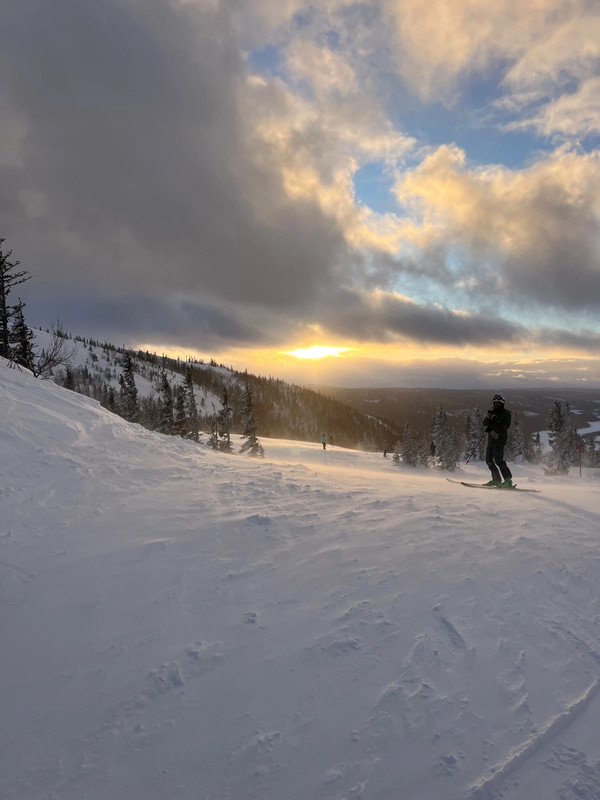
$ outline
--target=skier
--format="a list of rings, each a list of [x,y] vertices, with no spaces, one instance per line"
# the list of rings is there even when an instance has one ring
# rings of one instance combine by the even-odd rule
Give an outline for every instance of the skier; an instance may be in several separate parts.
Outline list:
[[[326,435],[327,434],[323,433],[321,438],[322,446],[324,450],[326,449],[327,439]]]
[[[499,486],[503,488],[513,488],[512,479],[512,474],[504,458],[504,449],[506,444],[508,429],[511,423],[511,412],[504,407],[505,399],[499,394],[495,394],[492,401],[493,408],[488,411],[484,421],[485,431],[488,435],[486,455],[486,462],[491,471],[491,480],[485,485],[492,486]]]

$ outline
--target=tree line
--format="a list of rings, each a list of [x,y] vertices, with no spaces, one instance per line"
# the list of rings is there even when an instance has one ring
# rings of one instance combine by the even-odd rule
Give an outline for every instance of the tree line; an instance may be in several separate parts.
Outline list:
[[[395,463],[454,471],[461,460],[472,461],[484,461],[487,439],[484,429],[484,415],[477,405],[467,413],[463,432],[450,426],[447,413],[440,407],[435,411],[429,431],[417,430],[407,424],[403,430],[402,436],[393,447]],[[518,415],[514,412],[505,450],[506,461],[522,460],[531,463],[543,463],[545,474],[567,474],[570,466],[578,462],[582,455],[587,466],[595,466],[599,461],[592,436],[586,441],[572,425],[569,403],[555,400],[547,420],[549,451],[544,452],[539,432],[529,436],[523,432]]]

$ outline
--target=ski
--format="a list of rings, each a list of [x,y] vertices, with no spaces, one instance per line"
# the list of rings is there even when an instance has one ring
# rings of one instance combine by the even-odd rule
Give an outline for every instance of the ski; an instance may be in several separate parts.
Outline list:
[[[447,478],[447,481],[472,488],[490,489],[494,490],[527,492],[534,493],[540,493],[542,490],[530,488],[521,488],[514,485],[510,487],[495,486],[491,485],[474,483]]]

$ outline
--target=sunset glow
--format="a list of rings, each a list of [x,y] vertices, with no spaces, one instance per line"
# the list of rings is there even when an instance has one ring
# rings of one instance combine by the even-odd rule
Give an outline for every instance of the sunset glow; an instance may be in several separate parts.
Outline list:
[[[0,184],[11,187],[1,197],[2,239],[35,278],[22,287],[29,325],[44,327],[54,318],[74,334],[129,347],[151,341],[154,351],[312,385],[476,387],[503,379],[515,385],[600,385],[600,106],[600,12],[590,0],[541,0],[533,5],[510,0],[361,1],[347,0],[234,3],[192,0],[154,4],[127,0],[105,3],[31,1],[7,4],[4,26],[10,32],[9,67],[0,71]],[[156,74],[169,76],[165,85],[182,87],[182,93],[156,90]],[[46,58],[48,40],[66,60]],[[118,108],[119,126],[105,110]],[[47,103],[47,86],[54,87],[53,103]]]
[[[326,357],[338,357],[343,353],[348,351],[352,348],[342,347],[335,347],[314,345],[308,348],[301,348],[291,351],[286,351],[286,354],[301,359],[310,359],[314,360]]]

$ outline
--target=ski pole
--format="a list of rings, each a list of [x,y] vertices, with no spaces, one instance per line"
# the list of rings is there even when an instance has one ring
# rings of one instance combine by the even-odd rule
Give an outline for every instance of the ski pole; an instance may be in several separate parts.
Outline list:
[[[465,465],[469,463],[471,459],[478,449],[481,442],[486,434],[485,430],[484,430],[481,435],[478,441],[467,458],[465,462]]]

